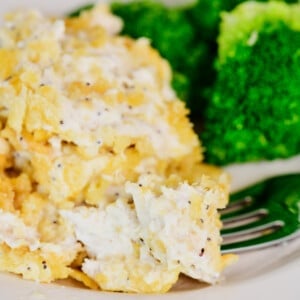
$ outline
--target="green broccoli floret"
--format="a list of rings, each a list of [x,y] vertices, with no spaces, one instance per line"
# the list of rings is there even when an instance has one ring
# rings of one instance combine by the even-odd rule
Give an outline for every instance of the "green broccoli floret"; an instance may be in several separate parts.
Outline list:
[[[201,41],[201,43],[206,45],[207,51],[202,55],[202,59],[198,63],[198,71],[194,72],[193,77],[191,91],[192,98],[191,103],[191,110],[193,115],[197,118],[202,115],[206,105],[209,100],[209,92],[216,79],[216,71],[214,65],[214,63],[217,58],[218,47],[217,42],[217,37],[219,34],[219,29],[221,18],[221,13],[224,11],[230,11],[236,7],[239,4],[247,0],[196,0],[193,6],[186,10],[187,15],[196,32],[196,40]],[[284,2],[291,2],[295,3],[299,0],[287,0]],[[256,0],[259,2],[267,2],[273,0]]]
[[[205,129],[200,136],[206,149],[206,160],[211,163],[223,165],[235,162],[255,161],[265,159],[285,158],[300,153],[300,5],[280,2],[259,3],[254,2],[240,4],[232,13],[223,13],[223,19],[221,25],[221,32],[218,40],[219,46],[218,72],[211,99],[206,108],[204,116]]]
[[[242,3],[248,1],[246,0],[220,0],[221,3],[222,1],[222,10],[226,11],[230,11],[236,7],[238,5]],[[297,0],[255,0],[258,2],[278,1],[289,3],[296,3],[299,1]]]
[[[218,33],[218,27],[220,20],[220,14],[222,10],[224,10],[223,0],[196,0],[193,6],[192,6],[187,10],[187,14],[191,22],[196,29],[198,33],[200,38],[209,41],[214,41]]]
[[[211,87],[215,79],[216,75],[214,67],[214,62],[217,56],[217,45],[216,40],[218,32],[219,18],[221,10],[221,0],[196,0],[193,4],[184,11],[187,18],[194,29],[195,34],[194,43],[196,45],[202,45],[202,53],[192,69],[189,75],[191,81],[190,98],[190,106],[192,115],[197,119],[201,117],[206,101],[206,90]]]

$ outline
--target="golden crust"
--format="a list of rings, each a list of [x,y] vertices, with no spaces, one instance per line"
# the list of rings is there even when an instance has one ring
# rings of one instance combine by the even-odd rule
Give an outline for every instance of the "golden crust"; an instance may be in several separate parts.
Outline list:
[[[48,253],[50,254],[43,253],[39,250],[31,251],[26,247],[15,248],[13,249],[9,247],[5,244],[0,244],[0,271],[6,271],[22,275],[24,279],[36,280],[42,282],[50,282],[59,279],[63,279],[69,277],[70,270],[67,266],[67,264],[62,263],[63,261],[60,256],[53,253]]]
[[[216,238],[207,247],[210,275],[201,279],[212,282],[211,274],[219,272],[232,260],[232,256],[220,256],[220,224],[217,208],[225,207],[228,200],[229,179],[220,169],[202,164],[202,148],[187,116],[189,112],[177,98],[170,86],[171,70],[167,62],[161,58],[158,52],[150,47],[146,39],[134,40],[116,35],[120,29],[120,20],[110,14],[105,6],[100,6],[78,18],[59,20],[47,18],[36,12],[21,12],[7,16],[7,20],[15,25],[14,31],[7,26],[0,29],[3,44],[0,53],[0,221],[6,226],[0,226],[0,270],[19,274],[27,279],[49,282],[70,277],[93,289],[118,290],[130,292],[165,292],[171,288],[182,272],[201,280],[182,263],[169,264],[157,259],[170,245],[150,234],[142,246],[136,241],[130,241],[134,248],[133,255],[124,258],[121,254],[101,260],[77,235],[76,226],[62,215],[62,211],[75,211],[77,207],[104,211],[120,201],[137,216],[135,209],[140,196],[145,200],[150,194],[154,194],[154,203],[164,193],[162,187],[175,195],[182,185],[199,191],[189,197],[190,209],[186,215],[192,224],[202,228],[199,220],[203,212],[203,203],[212,203],[205,215],[209,220],[206,229]],[[137,185],[141,177],[154,173],[159,180],[153,180],[145,187],[141,188]],[[95,272],[88,268],[88,263],[102,264]],[[130,194],[125,188],[126,184],[133,184],[135,191]]]

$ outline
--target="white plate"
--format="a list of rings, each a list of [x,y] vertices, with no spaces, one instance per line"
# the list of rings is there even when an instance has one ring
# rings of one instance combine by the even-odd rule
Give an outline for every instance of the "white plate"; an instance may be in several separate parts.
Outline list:
[[[286,244],[255,252],[251,252],[240,255],[239,262],[227,270],[224,275],[224,279],[217,286],[206,286],[185,278],[181,278],[178,284],[166,295],[135,295],[112,293],[96,292],[73,286],[67,281],[54,284],[41,284],[24,280],[14,275],[0,273],[0,299],[15,300],[78,300],[82,299],[99,300],[105,299],[110,300],[136,299],[141,300],[151,299],[164,300],[202,299],[217,300],[255,300],[271,300],[300,300],[300,238]],[[290,160],[264,164],[252,164],[244,166],[237,165],[228,167],[227,170],[233,175],[233,189],[237,189],[255,181],[276,174],[300,171],[300,155]],[[62,14],[90,1],[82,0],[63,1],[59,0],[43,1],[37,0],[6,0],[0,2],[0,10],[1,14],[7,11],[18,8],[37,8],[48,14]],[[164,0],[172,4],[180,0]],[[100,2],[108,2],[104,0]]]

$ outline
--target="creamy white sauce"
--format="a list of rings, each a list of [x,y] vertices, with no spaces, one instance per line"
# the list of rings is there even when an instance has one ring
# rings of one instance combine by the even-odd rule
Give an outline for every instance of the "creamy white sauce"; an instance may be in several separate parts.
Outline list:
[[[141,226],[141,232],[146,241],[150,243],[152,250],[152,254],[161,261],[169,265],[176,265],[180,261],[182,272],[195,278],[205,278],[208,282],[214,280],[215,273],[211,268],[210,263],[206,255],[200,255],[201,249],[206,247],[207,237],[211,234],[205,226],[200,227],[196,221],[191,219],[191,210],[189,200],[196,194],[202,193],[188,184],[182,184],[176,189],[163,187],[159,196],[155,195],[151,192],[141,193],[136,184],[126,183],[126,191],[130,194],[132,194],[136,210],[137,216]],[[208,216],[205,212],[205,208],[202,207],[202,212],[203,222],[207,221]],[[143,185],[148,186],[150,182],[147,183],[151,177],[144,176]],[[164,251],[160,248],[163,243]],[[160,241],[158,245],[156,241]],[[204,202],[202,206],[205,206]]]
[[[17,248],[23,246],[27,246],[32,251],[36,250],[40,246],[38,233],[37,233],[36,229],[25,225],[21,218],[20,218],[14,214],[0,210],[0,243],[6,243],[9,247],[13,248]]]
[[[73,53],[76,49],[72,48],[71,37],[66,33],[64,24],[61,20],[44,22],[42,26],[38,26],[42,17],[38,12],[31,12],[35,16],[28,26],[33,30],[29,38],[19,41],[25,49],[27,44],[34,40],[50,40],[60,48],[61,58],[59,62],[50,61],[45,65],[41,62],[41,84],[49,85],[61,94],[59,100],[60,112],[60,119],[64,122],[60,129],[67,134],[66,140],[73,142],[80,146],[92,147],[105,141],[99,132],[104,127],[112,127],[117,134],[133,137],[144,137],[148,140],[160,157],[165,158],[187,153],[191,148],[181,144],[176,133],[172,131],[164,118],[157,118],[159,107],[164,107],[164,101],[175,100],[175,95],[171,88],[168,75],[163,83],[159,82],[157,71],[154,66],[144,66],[139,64],[122,42],[107,42],[99,48],[89,46],[85,48],[85,54],[78,56]],[[79,78],[92,85],[98,80],[90,70],[97,68],[105,80],[111,83],[113,87],[111,92],[121,90],[141,88],[146,98],[146,104],[136,108],[131,111],[122,104],[110,108],[99,94],[92,99],[89,99],[90,103],[89,108],[82,103],[82,99],[69,99],[64,89],[69,83],[78,82]],[[120,28],[119,19],[112,16],[103,11],[102,20],[97,13],[97,20],[112,34],[116,34]],[[22,62],[27,70],[35,70],[36,66],[25,55]],[[145,47],[150,42],[146,39],[139,39],[136,47]],[[42,124],[44,130],[53,131],[55,127],[51,124]],[[17,22],[24,22],[26,15],[20,14]],[[59,154],[57,146],[54,150]]]
[[[124,257],[132,255],[133,250],[132,241],[137,239],[138,233],[138,225],[134,211],[125,203],[121,200],[117,200],[114,204],[108,205],[103,211],[95,208],[78,207],[71,211],[63,210],[60,214],[74,225],[75,232],[77,239],[85,245],[90,256],[99,259],[108,259],[115,256],[118,257]]]
[[[206,247],[207,237],[211,234],[208,229],[191,218],[190,198],[197,194],[202,195],[202,191],[185,183],[174,189],[161,187],[161,194],[157,195],[151,192],[143,192],[143,187],[133,183],[127,183],[125,187],[127,194],[133,198],[134,206],[129,206],[126,200],[118,199],[114,204],[109,204],[103,209],[81,207],[61,211],[61,215],[73,225],[76,238],[84,244],[88,252],[90,259],[85,260],[83,268],[88,275],[94,276],[98,273],[113,272],[106,264],[121,258],[139,260],[141,264],[149,263],[154,269],[168,266],[172,269],[178,268],[179,263],[182,272],[192,277],[213,282],[217,275],[210,265],[210,261],[206,255],[200,255],[201,249]],[[150,176],[143,176],[141,184],[146,186],[159,185],[158,178]],[[133,242],[139,242],[139,257],[134,258]],[[202,213],[205,222],[208,215]],[[153,277],[149,274],[150,282],[157,274]],[[202,206],[206,205],[204,200]]]
[[[63,124],[60,129],[67,132],[71,131],[77,134],[72,136],[77,145],[86,146],[105,143],[105,140],[100,131],[104,128],[112,128],[117,135],[133,137],[143,137],[148,140],[155,150],[158,156],[163,157],[167,157],[178,156],[178,154],[184,154],[190,151],[190,145],[184,145],[179,141],[176,133],[171,131],[170,127],[165,120],[156,117],[157,114],[146,106],[139,108],[130,110],[127,105],[120,105],[112,107],[107,106],[102,100],[89,100],[93,109],[85,106],[81,103],[67,99],[61,102],[62,110],[62,116]],[[138,113],[148,111],[148,116],[142,118]]]

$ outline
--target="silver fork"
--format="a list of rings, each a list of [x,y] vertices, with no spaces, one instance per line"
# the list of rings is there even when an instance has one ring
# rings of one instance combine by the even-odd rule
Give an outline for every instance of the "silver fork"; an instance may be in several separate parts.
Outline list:
[[[223,222],[222,237],[223,237],[222,250],[223,253],[232,252],[240,252],[258,249],[285,242],[295,238],[300,237],[300,173],[285,175],[270,178],[236,193],[231,195],[229,204],[225,209],[221,210],[221,218]]]

